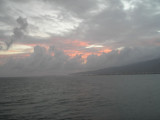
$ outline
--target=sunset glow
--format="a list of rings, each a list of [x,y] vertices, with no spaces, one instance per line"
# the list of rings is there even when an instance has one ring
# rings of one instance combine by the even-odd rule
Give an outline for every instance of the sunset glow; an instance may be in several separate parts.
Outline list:
[[[90,55],[95,55],[99,56],[103,54],[104,53],[108,53],[112,51],[111,49],[103,49],[101,50],[100,50],[96,52],[89,52],[85,51],[71,50],[64,50],[64,53],[72,58],[78,55],[80,55],[82,58],[83,59],[86,61],[87,57]]]
[[[88,46],[88,42],[84,42],[79,40],[68,40],[64,42],[66,43],[64,44],[71,44],[72,46],[79,47],[83,47]]]
[[[22,54],[32,53],[33,51],[33,47],[31,46],[26,45],[22,44],[24,45],[20,44],[14,44],[14,46],[13,44],[9,50],[6,50],[0,51],[0,55],[9,55]]]
[[[100,68],[123,65],[153,59],[159,57],[160,41],[159,17],[160,13],[160,9],[158,0],[138,0],[118,0],[120,1],[112,0],[53,0],[0,0],[0,63],[1,65],[0,74],[11,74],[5,71],[13,71],[17,68],[17,72],[12,75],[23,73],[23,75],[28,72],[38,74],[44,73],[45,74],[51,74],[62,73],[64,74],[81,71],[93,70]]]

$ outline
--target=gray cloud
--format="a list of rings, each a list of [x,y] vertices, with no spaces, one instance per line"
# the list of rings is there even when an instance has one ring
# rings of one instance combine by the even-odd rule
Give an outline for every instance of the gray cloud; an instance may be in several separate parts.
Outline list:
[[[83,59],[82,61],[81,55],[71,58],[64,54],[63,51],[59,50],[55,48],[53,50],[53,46],[50,47],[54,53],[54,56],[51,56],[50,52],[52,51],[48,50],[47,50],[43,47],[39,46],[35,46],[34,48],[34,52],[28,57],[17,59],[16,60],[12,58],[8,59],[4,65],[1,65],[0,74],[2,76],[20,76],[41,75],[54,75],[67,74],[75,72],[85,71],[89,70],[93,70],[107,67],[124,65],[137,62],[137,58],[139,62],[140,61],[144,61],[153,59],[159,57],[159,53],[160,47],[147,48],[145,47],[129,48],[125,48],[120,52],[117,50],[113,50],[112,52],[108,53],[103,53],[101,56],[91,55],[87,58],[87,63],[85,64],[82,63]]]
[[[68,73],[78,71],[92,70],[106,67],[122,65],[151,59],[159,57],[160,33],[160,26],[159,22],[160,16],[160,2],[157,0],[152,1],[150,0],[78,0],[41,0],[37,1],[33,0],[26,1],[18,0],[0,0],[0,26],[4,25],[0,29],[0,39],[2,42],[7,44],[8,49],[13,42],[24,44],[43,44],[49,46],[49,50],[43,47],[37,46],[34,48],[34,52],[28,57],[21,59],[17,58],[16,60],[10,57],[6,64],[0,66],[0,71],[1,75],[8,75],[12,73],[12,75],[40,74],[38,73],[47,74],[55,73],[53,74]],[[86,64],[83,64],[80,54],[71,59],[60,49],[67,48],[73,49],[71,45],[61,44],[68,40],[78,40],[90,43],[91,44],[99,44],[113,49],[113,51],[109,53],[105,53],[100,56],[92,55],[88,56]],[[80,49],[89,52],[95,52],[97,49],[87,49],[83,47]],[[120,53],[117,49],[123,48]],[[29,33],[25,34],[28,29]],[[50,55],[54,52],[54,56]]]
[[[138,62],[143,61],[154,59],[159,57],[159,53],[160,47],[148,47],[150,48],[144,47],[124,47],[119,53],[119,50],[113,50],[113,51],[109,53],[105,53],[100,56],[92,55],[90,55],[87,59],[86,69],[88,70],[92,70],[97,69],[108,67],[117,66],[125,65]]]
[[[79,70],[80,70],[82,64],[81,63],[81,58],[78,56],[72,59],[65,55],[62,51],[55,49],[53,50],[53,48],[51,45],[50,49],[52,49],[54,52],[54,56],[51,56],[50,51],[48,51],[43,47],[39,46],[35,46],[34,49],[34,51],[29,57],[16,60],[14,59],[7,59],[9,60],[5,64],[1,66],[0,73],[1,76],[9,75],[13,76],[14,75],[20,76],[37,75],[53,75],[64,74]]]
[[[88,19],[80,25],[78,31],[75,35],[86,40],[97,42],[115,41],[113,42],[116,44],[110,44],[114,47],[117,47],[117,45],[124,46],[128,46],[128,45],[132,46],[134,45],[135,46],[139,44],[138,42],[144,41],[143,37],[147,38],[148,36],[148,38],[152,37],[153,38],[157,37],[158,33],[156,32],[160,27],[158,21],[160,16],[157,12],[159,9],[158,4],[159,6],[159,1],[149,1],[145,0],[141,2],[132,2],[135,7],[135,8],[131,10],[124,10],[123,8],[123,4],[119,1],[120,2],[108,1],[106,2],[106,6],[110,6],[108,7],[98,14]]]
[[[1,50],[6,50],[4,49],[8,50],[13,43],[13,42],[18,41],[22,39],[23,39],[24,35],[25,31],[26,33],[27,27],[28,26],[27,19],[25,18],[19,17],[18,19],[17,17],[17,22],[19,25],[19,26],[14,28],[13,30],[13,34],[9,40],[1,41],[5,43],[5,46],[4,43],[1,47]]]

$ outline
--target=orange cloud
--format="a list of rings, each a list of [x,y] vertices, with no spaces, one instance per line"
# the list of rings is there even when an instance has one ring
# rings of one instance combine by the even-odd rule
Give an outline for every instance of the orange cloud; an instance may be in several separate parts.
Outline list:
[[[90,55],[95,55],[99,56],[103,54],[104,53],[108,53],[112,51],[111,49],[102,49],[102,50],[95,52],[91,52],[76,50],[64,50],[64,53],[70,57],[72,58],[76,56],[77,55],[81,55],[81,57],[84,61],[84,63],[86,63],[87,57]]]
[[[30,55],[26,53],[32,53],[34,51],[34,47],[38,45],[44,47],[48,52],[50,45],[55,45],[56,49],[60,49],[61,50],[67,55],[72,58],[76,56],[76,55],[80,55],[82,59],[83,59],[85,63],[86,61],[88,56],[92,55],[96,55],[99,56],[103,54],[104,53],[108,53],[112,51],[111,49],[104,47],[96,48],[98,47],[90,49],[85,49],[86,47],[90,45],[89,42],[85,42],[80,40],[65,40],[53,39],[55,40],[51,40],[48,44],[48,42],[39,43],[20,44],[15,44],[17,45],[16,49],[14,46],[14,48],[9,50],[3,54],[2,52],[0,55],[4,55],[5,54],[10,56],[14,55],[14,57],[17,57],[21,56],[23,57],[21,58],[26,57]],[[53,53],[48,53],[53,56],[54,56],[54,51]],[[18,55],[16,56],[16,54],[20,54]],[[80,49],[83,48],[84,48],[84,49]]]
[[[98,52],[102,53],[108,53],[112,51],[111,49],[105,48],[107,49],[103,49]]]
[[[76,55],[80,55],[84,53],[82,51],[74,50],[64,50],[64,53],[69,56],[71,57],[75,57]]]
[[[89,45],[88,42],[86,42],[78,40],[67,40],[66,39],[65,44],[71,44],[73,46],[80,47],[84,47]]]

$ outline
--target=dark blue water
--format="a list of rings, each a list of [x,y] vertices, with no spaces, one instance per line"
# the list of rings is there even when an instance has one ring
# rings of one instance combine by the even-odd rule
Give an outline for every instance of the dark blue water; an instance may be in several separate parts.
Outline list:
[[[21,78],[0,78],[0,120],[160,120],[160,75],[119,75],[115,76],[71,76],[43,77]]]

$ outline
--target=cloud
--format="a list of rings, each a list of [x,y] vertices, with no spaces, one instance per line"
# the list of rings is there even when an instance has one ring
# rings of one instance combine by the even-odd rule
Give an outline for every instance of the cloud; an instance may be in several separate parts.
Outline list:
[[[123,2],[119,1],[109,1],[109,0],[104,3],[108,7],[98,14],[94,16],[90,17],[81,24],[80,25],[76,32],[75,37],[77,36],[83,39],[84,40],[95,42],[102,43],[106,42],[106,44],[115,48],[122,46],[135,46],[139,45],[140,42],[145,42],[144,37],[146,38],[146,39],[151,37],[154,38],[158,35],[157,34],[156,32],[159,27],[158,22],[159,15],[157,14],[156,14],[159,9],[160,8],[156,5],[160,4],[158,2],[146,1],[144,0],[140,2],[136,1],[133,1],[129,4],[133,4],[135,7],[131,10],[124,10]],[[127,2],[129,1],[124,1]]]
[[[85,64],[81,54],[75,56],[71,58],[62,51],[57,49],[53,46],[52,46],[47,50],[46,48],[39,46],[35,46],[34,48],[34,52],[28,56],[21,58],[17,59],[12,57],[7,60],[6,59],[6,63],[1,65],[0,74],[2,76],[28,76],[37,75],[35,76],[42,75],[58,75],[67,74],[75,72],[85,71],[89,70],[93,70],[107,67],[124,65],[140,61],[144,61],[152,59],[159,57],[158,53],[160,49],[160,47],[148,48],[143,48],[139,47],[135,48],[124,48],[120,50],[122,51],[116,50],[114,50],[108,53],[104,53],[98,56],[98,55],[91,54],[87,57],[87,61]],[[53,51],[54,55],[51,54]]]
[[[79,70],[80,70],[82,64],[82,60],[80,56],[76,56],[73,58],[71,58],[64,54],[63,51],[58,50],[54,48],[54,50],[52,45],[48,51],[46,48],[39,46],[35,46],[34,49],[34,51],[30,56],[19,59],[10,58],[5,62],[6,63],[1,65],[0,74],[2,76],[8,75],[7,76],[11,75],[12,76],[18,76],[43,75],[53,75],[64,74]],[[53,57],[51,53],[50,55],[51,50],[54,51],[54,55]]]
[[[105,47],[101,45],[91,45],[86,47],[87,48],[93,48],[96,47],[94,48],[99,47]]]
[[[86,70],[92,70],[104,68],[109,67],[116,66],[120,66],[135,63],[137,62],[150,60],[156,58],[158,58],[160,56],[158,52],[160,49],[160,47],[148,47],[150,48],[144,47],[126,47],[122,49],[112,50],[112,51],[108,53],[104,53],[99,56],[95,55],[91,54],[93,55],[88,56],[86,66],[85,64]]]
[[[79,71],[92,70],[107,67],[127,64],[159,57],[159,53],[158,53],[160,44],[159,33],[160,27],[159,23],[160,15],[160,1],[142,0],[88,0],[34,0],[23,1],[21,0],[0,0],[0,43],[1,47],[0,56],[2,58],[0,62],[1,66],[0,69],[0,75],[27,75],[50,74],[62,74]],[[27,46],[30,48],[22,49],[21,47]],[[7,49],[11,48],[7,51],[2,51]],[[15,48],[17,45],[19,49]]]
[[[129,1],[123,0],[118,1],[116,0],[94,0],[96,1],[88,0],[83,1],[79,0],[78,1],[70,0],[66,1],[64,0],[56,1],[48,0],[42,1],[44,0],[37,1],[33,1],[35,0],[26,2],[27,1],[2,1],[2,11],[3,17],[1,17],[2,22],[8,21],[6,25],[15,25],[14,19],[18,16],[28,17],[29,31],[29,35],[34,37],[45,38],[53,36],[54,37],[64,37],[68,39],[78,39],[86,42],[99,43],[104,43],[115,48],[122,46],[137,46],[141,42],[146,41],[142,38],[150,38],[150,37],[154,38],[159,34],[155,31],[158,31],[160,27],[158,24],[159,20],[159,3],[158,1],[140,0],[142,1],[134,0]],[[10,9],[6,12],[7,5]],[[93,11],[98,11],[95,15]],[[130,8],[131,6],[135,6],[131,9]],[[29,8],[32,12],[28,11]],[[128,9],[125,9],[127,5]]]
[[[13,30],[13,34],[9,40],[1,41],[2,45],[0,48],[2,49],[0,50],[6,50],[4,49],[8,50],[13,43],[13,42],[18,41],[22,39],[23,39],[24,35],[25,31],[26,32],[28,24],[26,18],[19,17],[18,19],[17,17],[17,22],[19,25],[19,27],[15,27]],[[4,42],[5,44],[6,45],[3,44]]]

